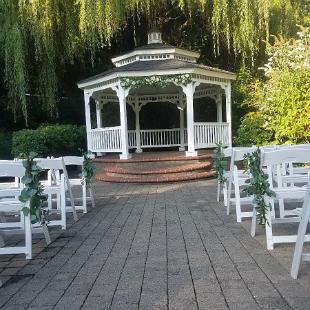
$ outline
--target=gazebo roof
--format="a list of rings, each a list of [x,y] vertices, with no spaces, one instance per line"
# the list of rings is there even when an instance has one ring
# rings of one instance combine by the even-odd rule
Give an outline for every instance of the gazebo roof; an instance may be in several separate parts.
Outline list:
[[[135,48],[134,50],[112,59],[115,67],[106,71],[78,82],[78,87],[83,88],[93,87],[92,85],[113,79],[116,79],[126,77],[140,77],[154,75],[165,75],[182,74],[186,73],[214,77],[218,79],[232,80],[235,79],[235,74],[231,72],[208,66],[197,64],[197,60],[200,56],[199,53],[180,49],[168,44],[164,44],[161,40],[161,33],[158,31],[148,33],[148,43],[147,45]]]
[[[142,76],[147,75],[148,71],[154,72],[155,70],[160,72],[164,71],[168,71],[182,69],[200,69],[222,73],[231,75],[233,80],[234,74],[228,71],[223,70],[216,68],[194,63],[173,59],[162,61],[146,61],[134,62],[124,66],[120,67],[116,67],[86,79],[80,81],[78,84],[83,84],[88,82],[95,81],[99,79],[104,77],[109,76],[115,73],[121,73],[117,76],[122,77],[122,73],[126,73],[130,72],[135,73],[144,73],[140,75]]]

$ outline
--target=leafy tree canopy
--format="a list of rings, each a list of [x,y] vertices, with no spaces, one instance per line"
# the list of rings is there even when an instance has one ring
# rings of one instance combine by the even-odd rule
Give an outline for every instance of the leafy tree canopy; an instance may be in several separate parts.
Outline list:
[[[245,97],[243,103],[248,105],[256,113],[248,113],[242,120],[235,143],[243,145],[247,143],[260,144],[264,144],[270,142],[279,144],[288,143],[310,143],[310,28],[300,27],[297,40],[286,40],[281,37],[274,37],[274,42],[267,45],[268,62],[262,68],[264,71],[264,81],[250,81],[249,84],[250,95]]]
[[[27,121],[27,104],[26,93],[33,92],[38,94],[39,102],[46,111],[54,111],[60,79],[66,67],[71,64],[82,62],[86,54],[93,62],[99,51],[110,46],[117,45],[118,39],[125,30],[130,28],[130,35],[136,43],[142,31],[155,24],[164,29],[167,36],[171,36],[171,43],[176,43],[202,51],[207,44],[211,45],[215,56],[225,57],[230,54],[237,63],[253,65],[263,51],[261,40],[268,39],[270,33],[280,34],[288,37],[297,22],[307,24],[305,14],[309,9],[305,0],[156,0],[0,0],[0,59],[4,72],[4,81],[8,99],[8,105],[15,115],[22,114]],[[127,44],[122,41],[122,49],[126,50]]]

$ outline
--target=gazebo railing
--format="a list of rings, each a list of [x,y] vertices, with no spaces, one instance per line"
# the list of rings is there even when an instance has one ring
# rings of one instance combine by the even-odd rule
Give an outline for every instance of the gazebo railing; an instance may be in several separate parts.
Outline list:
[[[195,146],[197,149],[209,147],[215,147],[216,143],[220,143],[220,142],[224,145],[229,145],[229,124],[227,123],[223,123],[215,122],[217,123],[203,122],[195,122],[194,124]]]
[[[128,130],[128,143],[130,149],[134,148],[141,149],[146,148],[169,147],[174,147],[187,145],[187,128],[183,130],[184,139],[182,142],[181,140],[182,129],[178,128],[172,129],[156,129],[140,130],[140,135],[138,140],[136,130]],[[216,143],[222,142],[225,145],[229,145],[229,127],[228,123],[210,123],[194,122],[194,130],[195,148],[198,149],[210,147],[215,147]],[[116,127],[102,128],[92,129],[89,134],[90,140],[90,150],[94,152],[121,152],[121,127]],[[138,143],[140,139],[140,145],[139,147]]]
[[[181,146],[181,129],[177,128],[172,129],[156,129],[144,130],[140,130],[140,147],[143,148],[170,147],[177,146]],[[136,137],[136,131],[134,130],[128,131],[129,145],[130,148],[137,148]],[[186,130],[185,131],[186,134]]]
[[[119,126],[115,127],[107,127],[103,128],[91,129],[89,134],[90,138],[90,150],[94,152],[120,152],[121,150],[121,128],[122,127]]]

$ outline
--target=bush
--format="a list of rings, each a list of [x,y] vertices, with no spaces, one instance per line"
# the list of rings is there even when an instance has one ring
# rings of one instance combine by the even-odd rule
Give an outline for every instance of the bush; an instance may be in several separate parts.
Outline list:
[[[80,149],[85,149],[86,145],[86,134],[84,126],[68,125],[44,125],[35,130],[26,129],[18,131],[13,134],[13,141],[12,152],[15,158],[16,157],[23,153],[36,152],[40,157],[52,156],[59,157],[57,156],[76,155],[81,154]]]
[[[0,131],[0,159],[11,159],[12,157],[11,151],[12,145],[12,133],[10,132],[4,131]]]
[[[244,116],[241,120],[241,124],[238,130],[237,129],[237,134],[234,140],[234,143],[239,146],[246,146],[259,145],[257,146],[268,144],[272,139],[272,132],[268,131],[264,126],[265,122],[263,116],[258,112],[250,112]]]

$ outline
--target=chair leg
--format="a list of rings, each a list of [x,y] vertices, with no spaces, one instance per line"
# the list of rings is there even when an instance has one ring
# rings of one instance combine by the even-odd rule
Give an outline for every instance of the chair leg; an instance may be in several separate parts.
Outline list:
[[[228,192],[227,188],[227,184],[226,181],[223,185],[223,192],[224,202],[224,206],[227,207],[227,198]]]
[[[273,250],[274,248],[273,238],[272,227],[272,220],[271,211],[269,210],[267,210],[266,216],[268,223],[265,224],[266,235],[267,249],[269,250]]]
[[[227,206],[226,211],[227,209],[227,215],[231,214],[230,213],[230,205],[231,195],[232,179],[232,172],[230,172],[229,180],[228,185],[227,200]]]
[[[32,231],[31,226],[30,215],[28,215],[24,217],[25,225],[24,224],[25,242],[25,251],[26,259],[32,259]]]
[[[291,270],[291,275],[295,280],[298,276],[298,274],[302,258],[303,247],[305,234],[306,234],[307,228],[309,222],[310,216],[310,205],[307,204],[309,203],[304,203],[303,208],[301,221],[299,225],[296,243],[294,252],[292,265]],[[309,201],[309,199],[308,199],[304,201]]]
[[[87,189],[85,184],[83,185],[82,186],[82,203],[83,213],[87,213]]]
[[[90,184],[89,189],[91,200],[92,206],[94,209],[95,205],[95,201],[94,196],[93,186],[91,185]]]
[[[255,205],[253,205],[253,213],[251,227],[251,236],[254,237],[255,237],[256,233],[256,223],[257,225],[256,220],[257,220],[256,217],[256,212]]]
[[[236,166],[234,167],[234,171],[233,178],[234,182],[235,200],[235,204],[236,212],[237,222],[241,223],[240,222],[242,221],[241,206],[240,191],[238,177],[238,172]]]
[[[69,194],[71,205],[73,215],[74,221],[77,221],[78,219],[75,207],[74,199],[71,187],[69,184],[68,188]]]
[[[221,185],[219,180],[218,179],[217,186],[217,202],[219,202],[220,201],[220,197]]]
[[[43,224],[42,227],[43,232],[46,242],[46,243],[48,246],[51,242],[51,240],[49,232],[48,227],[46,224]]]
[[[62,229],[65,230],[66,228],[66,201],[65,190],[65,186],[63,176],[61,179],[61,205],[61,215]]]

